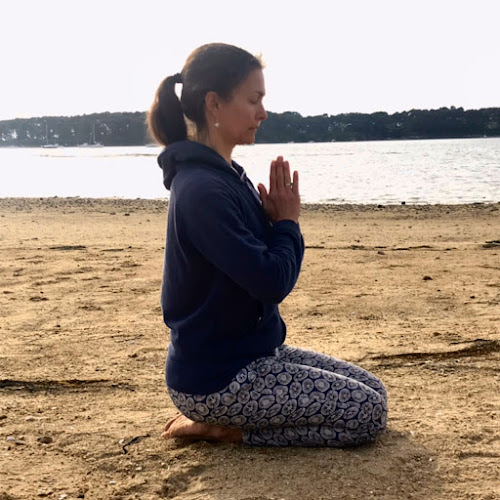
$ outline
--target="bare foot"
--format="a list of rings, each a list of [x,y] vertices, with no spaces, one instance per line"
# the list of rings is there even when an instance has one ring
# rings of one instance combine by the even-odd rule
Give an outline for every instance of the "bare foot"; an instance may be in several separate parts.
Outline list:
[[[234,429],[202,423],[194,422],[185,416],[180,414],[168,422],[162,435],[163,439],[168,439],[178,437],[182,437],[200,440],[207,440],[223,442],[231,442],[233,443],[242,441],[242,431],[238,429]]]
[[[171,420],[169,420],[165,426],[164,431],[165,432],[161,435],[163,436],[169,429],[173,423],[181,417],[183,417],[184,416],[180,413],[176,414]]]

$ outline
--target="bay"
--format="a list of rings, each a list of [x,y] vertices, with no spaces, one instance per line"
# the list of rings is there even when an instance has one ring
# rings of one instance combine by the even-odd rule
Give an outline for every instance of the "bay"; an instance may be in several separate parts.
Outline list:
[[[291,168],[299,171],[301,196],[304,203],[363,204],[433,204],[500,203],[500,138],[473,139],[390,141],[335,143],[259,144],[251,146],[240,146],[235,149],[234,159],[244,167],[253,183],[268,183],[270,161],[280,155],[289,160]],[[155,160],[162,148],[144,147],[64,148],[51,149],[35,148],[0,148],[0,197],[69,197],[168,198],[168,193],[162,185],[162,173]]]

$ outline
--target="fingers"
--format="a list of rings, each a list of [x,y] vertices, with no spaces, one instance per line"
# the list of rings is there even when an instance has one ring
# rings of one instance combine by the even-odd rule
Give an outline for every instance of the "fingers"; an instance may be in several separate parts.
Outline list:
[[[275,190],[290,189],[292,182],[290,172],[289,161],[284,161],[282,156],[278,156],[277,159],[271,162],[270,177],[270,192]]]
[[[273,192],[277,189],[276,168],[276,162],[274,159],[271,163],[270,172],[270,177],[269,192]]]
[[[293,174],[293,179],[292,190],[295,194],[299,194],[299,176],[298,171],[294,171]]]
[[[283,164],[284,184],[285,188],[289,189],[291,187],[292,183],[290,173],[289,161],[285,161]]]
[[[284,165],[283,158],[282,156],[279,156],[276,161],[276,186],[278,190],[282,190],[285,185]]]
[[[295,194],[299,193],[298,171],[294,171],[292,180],[290,170],[289,161],[284,161],[282,156],[278,156],[277,159],[271,162],[270,177],[269,194],[276,192],[281,192],[284,190],[292,190]],[[267,190],[264,196],[268,195]],[[261,192],[260,187],[258,192]]]
[[[298,171],[293,171],[293,183],[291,178],[290,167],[288,161],[284,161],[281,155],[271,162],[269,192],[262,183],[258,185],[258,189],[262,203],[263,208],[270,219],[274,222],[282,220],[290,220],[298,222],[300,214],[300,200]]]

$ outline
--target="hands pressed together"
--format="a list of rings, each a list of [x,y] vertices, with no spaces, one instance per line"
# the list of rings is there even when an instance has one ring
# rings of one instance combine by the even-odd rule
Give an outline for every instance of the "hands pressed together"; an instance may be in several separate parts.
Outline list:
[[[269,217],[274,223],[283,220],[291,220],[297,223],[300,215],[300,205],[299,182],[298,172],[294,171],[292,180],[288,161],[284,161],[281,155],[277,159],[272,161],[270,171],[270,183],[268,192],[263,184],[259,184],[258,188],[263,207]]]

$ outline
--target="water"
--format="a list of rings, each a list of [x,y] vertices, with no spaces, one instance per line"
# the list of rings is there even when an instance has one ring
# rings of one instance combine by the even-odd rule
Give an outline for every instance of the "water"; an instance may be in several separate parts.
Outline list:
[[[290,161],[291,167],[299,171],[302,201],[308,203],[330,203],[389,204],[405,202],[409,204],[424,204],[493,203],[500,202],[500,138],[483,139],[433,140],[293,144],[270,144],[238,147],[235,151],[234,159],[244,166],[254,184],[261,182],[268,184],[270,160],[281,154]],[[0,148],[0,197],[74,197],[165,198],[169,195],[162,185],[162,174],[155,158],[162,149],[151,147],[107,147],[103,148],[61,148],[55,149],[21,148]]]

